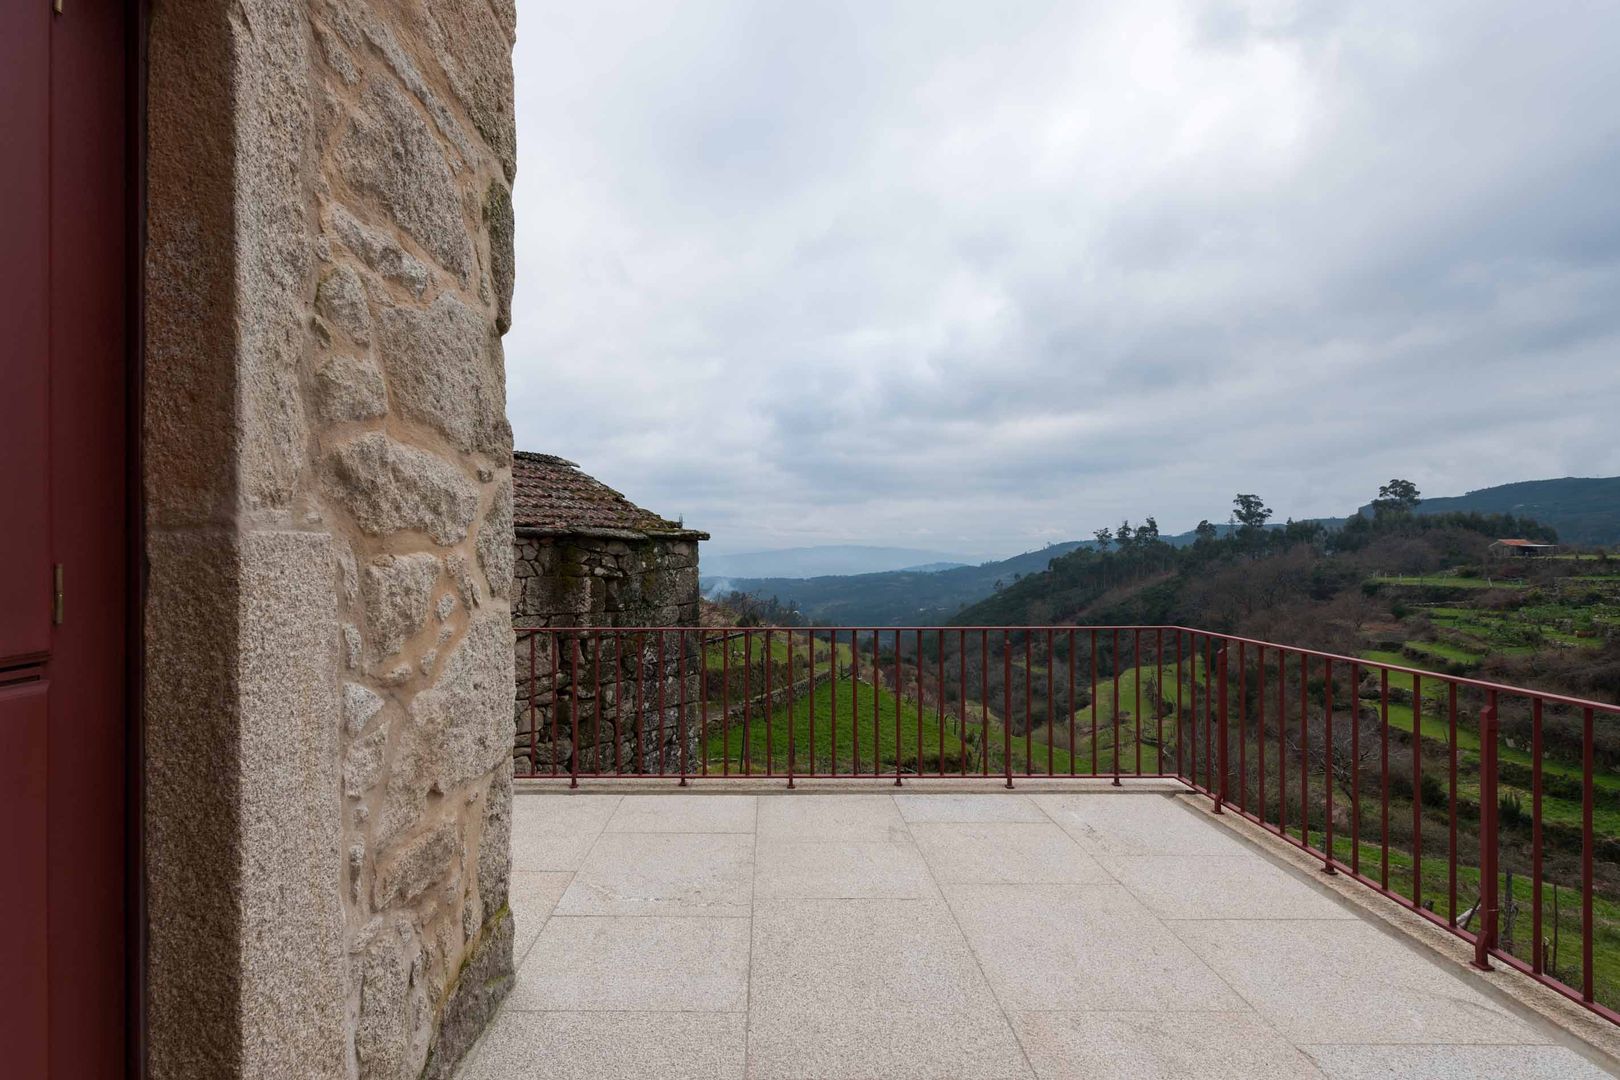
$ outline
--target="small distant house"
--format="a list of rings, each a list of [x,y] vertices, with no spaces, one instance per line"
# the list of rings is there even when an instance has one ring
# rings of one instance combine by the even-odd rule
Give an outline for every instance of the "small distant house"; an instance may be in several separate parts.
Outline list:
[[[1558,549],[1558,544],[1520,539],[1498,539],[1490,545],[1488,552],[1492,557],[1511,558],[1545,557],[1555,554]]]
[[[595,654],[603,639],[575,638],[565,634],[524,634],[529,630],[554,630],[575,627],[696,627],[700,621],[698,544],[709,535],[644,509],[562,457],[517,450],[512,461],[515,563],[511,600],[513,622],[518,631],[516,734],[513,765],[519,774],[566,768],[574,754],[613,761],[639,747],[645,768],[655,768],[659,757],[673,761],[680,749],[672,739],[679,726],[649,714],[644,704],[657,698],[658,641],[665,651],[682,647],[679,636],[627,635],[616,638],[605,656]],[[663,666],[669,682],[680,666],[672,654]],[[621,714],[618,694],[642,704]],[[572,687],[574,671],[590,672],[588,683]],[[571,656],[553,660],[555,654],[582,649],[577,666]],[[577,708],[580,737],[577,749],[571,742]],[[677,686],[667,685],[665,698],[678,700]],[[613,686],[615,692],[598,696],[601,685]],[[633,684],[646,681],[637,699]],[[696,647],[695,636],[684,643],[687,650]]]

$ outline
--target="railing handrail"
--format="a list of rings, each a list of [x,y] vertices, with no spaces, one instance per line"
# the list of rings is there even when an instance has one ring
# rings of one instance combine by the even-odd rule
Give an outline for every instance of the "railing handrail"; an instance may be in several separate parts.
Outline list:
[[[1319,650],[1313,648],[1178,624],[1036,624],[955,626],[935,624],[898,626],[843,625],[837,626],[798,626],[710,627],[668,625],[652,626],[572,626],[514,627],[518,633],[547,633],[588,635],[642,633],[706,633],[713,636],[739,637],[746,633],[844,634],[857,633],[1009,632],[1174,631],[1229,642],[1287,651],[1294,654],[1394,673],[1418,675],[1484,691],[1536,697],[1547,703],[1578,709],[1590,708],[1620,716],[1620,703],[1608,703],[1558,693]]]

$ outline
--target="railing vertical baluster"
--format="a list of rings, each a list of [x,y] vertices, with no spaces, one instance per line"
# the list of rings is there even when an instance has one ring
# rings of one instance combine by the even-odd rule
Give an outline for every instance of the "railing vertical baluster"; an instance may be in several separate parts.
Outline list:
[[[967,773],[966,736],[967,712],[967,684],[966,629],[960,629],[958,634],[959,696],[957,712],[959,771],[964,778]]]
[[[807,665],[808,669],[807,708],[808,729],[807,733],[808,749],[810,756],[810,769],[806,775],[813,776],[818,775],[817,753],[818,749],[815,734],[815,723],[817,710],[816,693],[816,640],[814,628],[807,631]],[[836,679],[830,685],[831,694],[836,695]]]
[[[1389,891],[1389,786],[1390,782],[1388,747],[1389,731],[1389,670],[1384,666],[1381,670],[1380,693],[1380,772],[1381,820],[1381,849],[1380,882],[1382,890]]]
[[[1142,772],[1142,760],[1141,756],[1142,742],[1141,708],[1142,700],[1142,669],[1140,653],[1141,643],[1141,630],[1137,627],[1133,632],[1133,681],[1135,686],[1133,715],[1135,738],[1135,775],[1140,776]]]
[[[537,700],[538,689],[537,666],[537,645],[538,632],[531,631],[528,635],[529,655],[529,696],[530,764],[528,775],[533,776],[538,775],[538,723]]]
[[[1121,674],[1119,629],[1115,627],[1112,637],[1111,663],[1112,667],[1112,725],[1113,729],[1112,750],[1112,786],[1121,786],[1120,775],[1120,682]]]
[[[645,763],[643,739],[646,715],[646,694],[644,661],[646,646],[646,633],[637,633],[635,637],[636,642],[635,655],[636,726],[635,731],[635,763],[633,771],[638,775],[650,772]]]
[[[1215,798],[1214,813],[1221,814],[1228,799],[1228,749],[1229,741],[1228,718],[1228,665],[1227,644],[1223,641],[1215,655],[1219,664],[1217,675],[1218,710],[1216,721],[1219,729],[1218,740],[1219,763],[1218,768],[1218,786]]]
[[[1238,696],[1237,711],[1239,772],[1238,773],[1238,806],[1240,811],[1248,810],[1247,793],[1246,710],[1247,666],[1246,643],[1240,640],[1238,650]]]
[[[792,790],[795,786],[796,716],[796,706],[797,688],[794,677],[794,648],[793,633],[790,628],[787,632],[787,663],[788,697],[786,714],[788,726],[787,767],[787,787]],[[809,701],[813,710],[813,678],[812,680],[812,694]]]
[[[1301,738],[1300,767],[1301,815],[1300,823],[1302,846],[1305,850],[1310,848],[1310,825],[1311,821],[1309,793],[1309,782],[1310,770],[1308,756],[1309,737],[1308,730],[1308,695],[1309,655],[1300,650],[1300,686],[1299,697]]]
[[[1049,778],[1055,774],[1055,760],[1054,753],[1056,729],[1055,668],[1056,658],[1054,650],[1054,631],[1048,627],[1046,638],[1046,663],[1048,675],[1046,711],[1047,717],[1047,761]]]
[[[603,728],[607,722],[604,693],[602,682],[602,656],[606,639],[602,634],[596,633],[591,635],[594,646],[592,653],[594,714],[595,718],[595,735],[596,741],[594,759],[595,766],[594,774],[599,776],[605,771],[604,760],[606,749],[602,744]],[[617,730],[617,716],[611,722],[613,748],[616,752],[618,747]]]
[[[623,631],[615,630],[612,635],[614,650],[612,681],[614,696],[613,727],[613,759],[615,776],[623,776],[620,730],[624,716],[623,669]],[[600,647],[599,645],[598,669],[600,669]]]
[[[707,744],[708,702],[708,632],[700,629],[698,658],[699,678],[699,721],[700,731],[698,745],[700,753],[699,766],[701,777],[708,777],[708,760],[709,756]],[[723,646],[725,632],[722,628],[720,632]]]
[[[923,764],[923,713],[925,705],[923,645],[923,630],[917,629],[915,633],[916,641],[916,684],[917,688],[916,717],[916,746],[915,755],[917,776],[922,777],[925,771]]]
[[[894,633],[894,787],[901,785],[901,713],[902,689],[906,683],[906,671],[902,666],[901,631],[897,630]]]
[[[1266,788],[1265,731],[1266,674],[1265,661],[1265,646],[1258,646],[1256,660],[1257,688],[1257,720],[1256,739],[1257,761],[1257,799],[1259,824],[1265,825],[1267,813]]]
[[[1181,691],[1184,680],[1184,673],[1181,669],[1181,628],[1176,627],[1176,776],[1183,776],[1192,781],[1192,772],[1187,768],[1185,747],[1187,743],[1183,730],[1186,725],[1186,707]]]
[[[551,664],[551,741],[552,777],[557,777],[560,771],[557,757],[558,745],[560,741],[560,717],[562,701],[562,648],[560,638],[556,631],[549,631],[547,635]]]
[[[1288,839],[1286,802],[1288,795],[1286,737],[1287,728],[1286,705],[1286,649],[1278,648],[1277,653],[1278,672],[1277,683],[1276,716],[1278,731],[1278,797],[1279,801],[1278,832],[1284,839]]]
[[[722,691],[721,714],[722,778],[730,775],[730,754],[729,731],[730,707],[730,657],[732,650],[732,637],[722,630]]]
[[[1033,670],[1033,644],[1034,634],[1033,630],[1025,630],[1025,654],[1024,671],[1025,693],[1024,697],[1026,734],[1025,739],[1025,776],[1033,776],[1033,728],[1032,699],[1034,675]]]
[[[750,749],[752,689],[751,685],[753,644],[754,630],[745,628],[743,632],[744,655],[742,732],[739,760],[740,771],[745,775],[751,775],[751,758]]]
[[[1544,972],[1542,889],[1543,861],[1542,815],[1543,703],[1539,696],[1532,700],[1532,932],[1533,936],[1532,965],[1534,973],[1540,975]]]
[[[1594,1000],[1594,940],[1595,936],[1594,907],[1594,861],[1595,849],[1594,816],[1595,737],[1593,708],[1584,708],[1583,713],[1582,839],[1581,869],[1582,875],[1582,1000],[1591,1004]]]
[[[1352,661],[1350,669],[1349,700],[1351,731],[1351,744],[1349,760],[1351,775],[1351,869],[1352,875],[1359,875],[1360,820],[1359,798],[1360,794],[1360,758],[1359,754],[1360,702],[1359,692],[1360,666]]]
[[[880,654],[884,636],[877,630],[872,630],[872,776],[881,776],[883,772],[883,700],[877,691],[883,684],[883,658]],[[860,654],[860,641],[850,640],[849,652]],[[861,764],[857,761],[849,774],[859,777]],[[899,717],[899,703],[896,699],[894,716]]]
[[[772,643],[772,630],[766,629],[764,633],[764,640],[762,664],[764,671],[764,704],[766,735],[765,740],[765,773],[768,778],[774,775],[773,715],[775,710],[772,695],[772,673],[773,659],[771,647]]]
[[[945,687],[946,663],[945,631],[942,629],[936,632],[936,647],[938,655],[938,729],[937,747],[938,773],[942,778],[945,774],[945,717],[946,695]]]
[[[1011,747],[1012,710],[1013,706],[1012,691],[1011,630],[1003,630],[1004,701],[1003,728],[1003,747],[1005,778],[1005,786],[1010,790],[1013,786],[1013,771]]]
[[[1077,665],[1075,630],[1071,627],[1068,632],[1068,690],[1066,700],[1066,706],[1068,729],[1068,738],[1067,745],[1069,761],[1069,776],[1076,776],[1075,716],[1077,711],[1075,706]]]
[[[1455,928],[1457,915],[1458,839],[1457,800],[1458,746],[1457,726],[1458,712],[1457,684],[1451,680],[1448,691],[1448,908],[1448,923]]]
[[[1163,661],[1163,627],[1155,627],[1155,676],[1153,708],[1155,723],[1155,774],[1164,775],[1163,705],[1164,699],[1162,684],[1164,666]]]
[[[829,727],[830,751],[830,773],[835,778],[838,774],[838,642],[838,632],[835,628],[829,633],[830,708]]]
[[[1100,710],[1099,693],[1098,649],[1098,629],[1093,628],[1090,632],[1091,716],[1091,776],[1099,775],[1099,752],[1098,727]]]
[[[687,785],[687,631],[683,628],[676,633],[676,676],[680,681],[676,688],[676,753],[680,771],[680,787]],[[658,630],[658,776],[664,775],[664,719],[668,702],[664,696],[664,686],[669,680],[666,655],[669,651],[669,640],[662,630]]]
[[[1497,746],[1498,719],[1497,694],[1493,691],[1488,693],[1488,702],[1480,718],[1480,853],[1479,857],[1481,892],[1479,905],[1480,925],[1476,933],[1474,966],[1481,970],[1491,970],[1490,954],[1495,945],[1498,925]]]
[[[1199,758],[1197,753],[1199,746],[1199,655],[1198,634],[1189,631],[1188,638],[1188,648],[1191,670],[1189,674],[1189,691],[1190,699],[1187,718],[1189,755],[1190,764],[1189,779],[1196,789],[1199,785]],[[1209,791],[1206,783],[1205,792]],[[1207,685],[1204,690],[1207,696]]]
[[[578,671],[580,655],[579,637],[575,636],[571,639],[571,677],[570,681],[572,738],[571,743],[570,788],[578,788],[580,750],[579,741],[579,710]]]
[[[989,761],[988,748],[989,729],[988,731],[990,690],[989,683],[989,670],[988,630],[981,629],[981,683],[980,687],[981,705],[980,757],[982,775],[987,777]]]
[[[1330,875],[1335,874],[1333,802],[1335,779],[1333,770],[1334,762],[1334,735],[1333,731],[1334,709],[1333,661],[1329,658],[1324,658],[1324,700],[1325,722],[1323,754],[1324,752],[1324,863],[1323,872]]]
[[[1217,786],[1216,773],[1216,762],[1215,725],[1216,721],[1215,700],[1218,687],[1218,679],[1215,662],[1217,652],[1213,638],[1205,634],[1204,644],[1205,658],[1204,716],[1205,730],[1205,789],[1214,792]]]
[[[851,735],[852,761],[850,771],[850,776],[859,776],[861,772],[860,762],[859,673],[860,648],[859,643],[859,631],[851,630],[851,714]]]
[[[1412,901],[1420,910],[1423,906],[1422,887],[1422,751],[1422,713],[1423,705],[1421,676],[1415,674],[1412,678],[1413,686],[1412,710],[1413,714],[1412,737],[1412,855],[1413,859],[1412,882]]]

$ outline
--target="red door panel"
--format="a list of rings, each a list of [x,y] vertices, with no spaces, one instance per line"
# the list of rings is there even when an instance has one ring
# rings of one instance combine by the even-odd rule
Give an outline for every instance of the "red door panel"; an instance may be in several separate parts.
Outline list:
[[[123,0],[70,0],[58,16],[48,0],[0,0],[0,287],[0,514],[0,783],[0,1055],[0,1076],[72,1080],[121,1076],[126,1066],[126,820],[128,583],[127,422],[130,293],[127,92],[129,7]],[[63,602],[55,618],[52,571],[62,570]]]
[[[50,5],[8,0],[0,6],[0,159],[0,212],[6,215],[0,237],[0,369],[0,505],[8,525],[0,534],[0,669],[22,657],[39,657],[49,646],[50,569],[46,459],[49,326],[49,99]]]
[[[0,957],[4,957],[4,971],[0,978],[0,1054],[7,1076],[42,1077],[47,1076],[47,949],[46,826],[47,684],[40,680],[0,686],[0,810],[8,832],[6,864],[0,874]]]
[[[50,402],[51,563],[63,566],[62,620],[52,634],[48,806],[51,1077],[115,1077],[123,1070],[124,956],[126,531],[126,219],[125,7],[119,0],[70,0],[53,25],[51,48],[52,212],[50,304],[51,367]]]

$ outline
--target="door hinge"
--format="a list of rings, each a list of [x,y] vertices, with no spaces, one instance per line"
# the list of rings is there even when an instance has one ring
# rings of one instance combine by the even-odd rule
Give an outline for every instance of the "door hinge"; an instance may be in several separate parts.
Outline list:
[[[63,6],[64,0],[52,0],[52,7],[55,14],[59,15],[63,14]]]
[[[64,569],[62,564],[55,564],[54,568],[52,620],[54,625],[62,626],[64,619]]]

